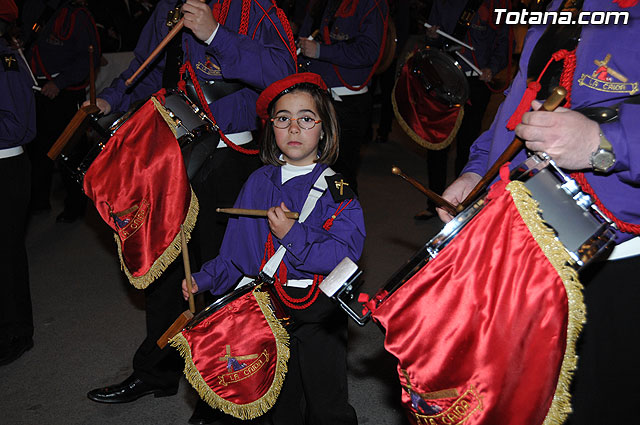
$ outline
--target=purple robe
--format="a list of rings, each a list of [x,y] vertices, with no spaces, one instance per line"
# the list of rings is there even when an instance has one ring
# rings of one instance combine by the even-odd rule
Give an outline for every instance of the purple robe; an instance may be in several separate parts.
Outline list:
[[[16,50],[9,48],[4,39],[0,39],[0,59],[3,63],[0,67],[0,113],[0,149],[12,148],[26,144],[34,138],[36,132],[35,123],[35,102],[32,87],[33,83],[26,65]]]
[[[287,35],[270,0],[252,1],[247,35],[237,34],[240,23],[242,0],[233,0],[224,26],[220,26],[215,37],[209,46],[193,36],[187,28],[182,31],[182,47],[186,57],[191,63],[199,78],[203,80],[232,80],[244,83],[249,86],[216,101],[210,105],[211,111],[223,133],[230,134],[257,129],[255,106],[259,91],[276,81],[294,72],[295,64],[286,44]],[[134,52],[135,56],[129,67],[106,89],[98,96],[108,101],[114,111],[126,112],[134,101],[145,99],[162,87],[162,78],[165,65],[165,55],[161,54],[133,84],[128,91],[125,82],[171,29],[166,26],[167,12],[175,6],[175,0],[163,0],[158,3],[153,14],[143,29]],[[209,3],[212,8],[215,1]]]
[[[315,39],[321,42],[319,59],[311,59],[301,56],[298,61],[304,64],[308,61],[307,71],[321,75],[328,87],[341,87],[345,84],[340,81],[332,65],[337,65],[340,74],[347,83],[353,86],[363,85],[379,55],[382,42],[384,23],[383,18],[388,18],[388,6],[386,0],[359,0],[354,16],[336,18],[330,30],[331,45],[324,44],[323,40],[324,32],[328,25],[330,18],[326,8],[323,15],[319,34]],[[307,14],[300,30],[300,38],[306,38],[317,28],[312,28],[312,18]]]
[[[349,205],[338,215],[329,231],[322,229],[323,223],[336,212],[340,203],[334,201],[328,189],[317,203],[309,217],[302,223],[296,221],[288,233],[280,240],[273,236],[275,250],[282,244],[288,249],[283,260],[286,265],[288,279],[312,279],[314,274],[327,275],[345,256],[357,262],[362,252],[365,236],[364,221],[361,207],[357,199],[353,199]],[[230,218],[219,255],[214,259],[204,264],[200,272],[193,274],[200,291],[209,290],[214,294],[223,294],[243,276],[257,276],[264,256],[266,240],[270,231],[265,217],[241,216]],[[263,166],[252,174],[243,188],[235,204],[236,208],[267,209],[283,202],[292,211],[300,212],[312,186],[327,166],[318,163],[311,173],[295,177],[281,184],[281,168],[271,165]]]
[[[622,102],[629,96],[638,94],[640,79],[640,51],[629,43],[620,40],[634,40],[640,36],[640,7],[620,8],[616,3],[585,0],[583,11],[628,11],[630,15],[629,25],[583,25],[580,41],[577,48],[577,61],[571,91],[571,109],[593,106],[611,106]],[[585,177],[605,206],[617,217],[626,222],[640,224],[640,144],[637,139],[640,129],[640,105],[621,104],[618,120],[600,126],[607,139],[611,142],[617,161],[611,172],[604,174],[585,170]],[[545,29],[546,25],[533,25],[527,34],[520,61],[519,71],[507,92],[507,97],[500,107],[491,127],[476,140],[471,149],[470,158],[463,172],[472,172],[483,175],[512,141],[516,133],[506,129],[506,124],[518,105],[526,88],[526,75],[521,70],[527,70],[532,51]],[[598,67],[593,61],[603,61],[608,54],[612,54],[607,66],[626,77],[626,83],[610,75],[610,81],[597,80]],[[526,154],[523,150],[511,162],[512,169],[526,159]],[[630,238],[631,234],[618,232],[616,240],[621,242]],[[561,1],[555,0],[548,10],[557,10]]]

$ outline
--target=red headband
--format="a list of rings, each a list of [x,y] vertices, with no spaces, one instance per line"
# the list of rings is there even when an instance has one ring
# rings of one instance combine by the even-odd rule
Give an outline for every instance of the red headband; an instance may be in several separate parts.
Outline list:
[[[15,0],[0,0],[0,18],[8,22],[14,22],[18,17],[18,9],[14,1]]]
[[[298,84],[307,83],[315,85],[325,91],[328,90],[326,84],[318,74],[307,72],[301,73],[292,74],[284,78],[269,85],[259,96],[256,103],[256,109],[257,115],[265,121],[269,119],[268,110],[269,106],[274,99],[284,91],[289,89]]]

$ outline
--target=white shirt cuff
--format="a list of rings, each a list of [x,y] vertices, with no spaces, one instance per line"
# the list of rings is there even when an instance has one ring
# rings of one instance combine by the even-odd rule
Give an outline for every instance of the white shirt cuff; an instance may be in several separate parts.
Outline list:
[[[220,26],[219,23],[216,27],[216,28],[205,42],[208,45],[210,45],[214,38]]]

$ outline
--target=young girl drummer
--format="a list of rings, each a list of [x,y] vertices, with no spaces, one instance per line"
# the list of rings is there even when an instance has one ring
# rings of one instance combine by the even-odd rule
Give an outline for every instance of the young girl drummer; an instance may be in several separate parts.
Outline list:
[[[257,276],[263,264],[282,246],[287,248],[274,279],[278,296],[289,309],[297,326],[290,336],[291,356],[286,379],[277,402],[269,414],[274,425],[321,424],[357,424],[356,415],[347,398],[346,344],[347,330],[346,316],[323,294],[318,295],[317,285],[345,256],[357,262],[363,249],[365,232],[361,206],[341,177],[334,174],[328,167],[338,155],[338,136],[337,119],[324,82],[318,74],[300,73],[291,75],[273,84],[263,91],[257,102],[257,114],[267,122],[261,147],[260,156],[265,165],[250,176],[236,202],[236,208],[268,210],[266,218],[240,216],[230,219],[218,257],[206,263],[200,272],[193,274],[193,293],[210,290],[214,295],[223,294],[235,285],[242,276]],[[304,217],[308,198],[321,195],[304,221],[287,218],[286,211],[297,211]],[[186,282],[183,282],[183,293],[187,299]],[[301,411],[303,397],[307,409]]]

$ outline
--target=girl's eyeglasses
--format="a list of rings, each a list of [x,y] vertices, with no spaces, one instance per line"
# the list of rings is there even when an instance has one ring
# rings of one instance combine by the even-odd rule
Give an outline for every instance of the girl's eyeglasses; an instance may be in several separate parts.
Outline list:
[[[309,116],[305,116],[294,118],[283,116],[278,116],[270,119],[270,120],[276,128],[282,129],[286,129],[290,126],[292,121],[296,121],[296,122],[300,129],[308,130],[312,129],[317,124],[322,122],[322,120],[315,120]]]

